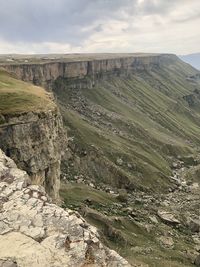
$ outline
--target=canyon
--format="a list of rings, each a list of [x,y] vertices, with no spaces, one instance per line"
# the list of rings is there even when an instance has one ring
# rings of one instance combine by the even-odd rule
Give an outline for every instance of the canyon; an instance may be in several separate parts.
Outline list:
[[[115,250],[134,266],[159,266],[161,261],[163,266],[192,266],[198,256],[199,230],[194,232],[190,228],[191,223],[198,221],[199,211],[199,155],[200,79],[200,73],[189,65],[181,61],[177,56],[169,54],[80,54],[72,55],[33,56],[13,56],[10,61],[0,58],[1,77],[0,82],[0,95],[10,102],[5,106],[6,101],[0,101],[0,148],[7,154],[2,156],[2,162],[10,161],[7,157],[13,158],[19,168],[27,172],[33,185],[28,185],[21,189],[13,189],[9,199],[3,205],[13,201],[13,194],[19,195],[16,205],[24,199],[25,192],[33,186],[40,196],[40,186],[44,186],[47,193],[54,201],[61,204],[69,215],[69,209],[77,210],[74,216],[83,216],[81,224],[85,223],[84,219],[99,229],[100,237],[107,246]],[[24,107],[20,104],[12,109],[13,101],[17,103],[14,88],[27,88],[23,102],[28,104]],[[116,255],[119,263],[107,261],[104,253],[102,266],[128,266],[128,262]],[[41,85],[46,91],[42,89],[45,96],[45,102],[41,102],[41,98],[38,92]],[[80,255],[87,254],[86,240],[82,240],[84,248]],[[30,231],[31,224],[25,227],[27,231],[16,230],[23,235]],[[41,238],[51,238],[48,233]],[[98,257],[92,260],[98,264]],[[5,188],[10,188],[8,180]],[[191,211],[186,207],[191,203]],[[51,221],[53,212],[47,219]],[[14,98],[9,100],[10,92]],[[187,204],[182,200],[189,198]],[[110,251],[103,245],[104,251]],[[36,102],[28,103],[35,98]],[[29,200],[22,205],[27,206]],[[72,239],[76,239],[73,232]],[[38,109],[36,104],[41,103]],[[59,187],[61,196],[59,200]],[[20,223],[26,224],[22,219]],[[24,193],[20,195],[20,190]],[[30,221],[35,219],[30,217]]]

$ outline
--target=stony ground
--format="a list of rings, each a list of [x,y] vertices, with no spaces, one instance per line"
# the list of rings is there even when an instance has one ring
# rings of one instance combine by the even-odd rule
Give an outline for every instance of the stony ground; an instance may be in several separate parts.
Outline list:
[[[170,266],[174,267],[185,266],[199,266],[200,240],[200,188],[198,182],[190,180],[185,180],[185,174],[190,171],[193,167],[184,167],[181,162],[174,163],[173,176],[168,178],[171,180],[171,186],[168,193],[157,194],[149,192],[142,192],[137,190],[131,193],[127,191],[101,185],[96,185],[92,182],[85,181],[83,176],[75,177],[75,183],[66,182],[61,191],[64,200],[65,206],[69,206],[81,212],[85,218],[98,227],[104,242],[111,247],[116,249],[135,266],[164,266]]]
[[[72,267],[85,266],[129,266],[128,262],[121,257],[114,251],[107,249],[99,240],[99,236],[96,228],[90,225],[77,213],[69,209],[63,209],[53,203],[45,192],[43,187],[30,184],[30,179],[24,171],[19,170],[13,161],[4,155],[0,149],[0,266],[13,267],[51,267],[68,266]]]

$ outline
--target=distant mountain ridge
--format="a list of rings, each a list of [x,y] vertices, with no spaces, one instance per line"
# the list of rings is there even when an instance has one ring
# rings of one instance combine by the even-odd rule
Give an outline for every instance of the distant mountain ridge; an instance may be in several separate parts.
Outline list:
[[[200,71],[200,53],[194,53],[192,54],[191,54],[179,56],[182,60],[190,64],[197,69],[199,69]]]

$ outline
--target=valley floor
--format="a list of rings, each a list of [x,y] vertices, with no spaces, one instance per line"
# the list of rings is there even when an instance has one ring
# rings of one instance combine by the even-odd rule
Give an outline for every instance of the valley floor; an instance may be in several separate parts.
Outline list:
[[[200,250],[200,223],[199,219],[200,215],[200,191],[199,184],[195,181],[187,181],[183,178],[195,167],[187,168],[182,167],[174,171],[174,177],[172,177],[174,187],[169,193],[161,194],[150,194],[138,191],[131,193],[127,193],[123,190],[119,190],[106,186],[100,186],[84,180],[83,177],[77,177],[76,181],[63,183],[61,191],[61,195],[63,199],[63,205],[77,210],[92,224],[96,226],[100,231],[103,242],[120,253],[124,257],[134,266],[165,267],[185,267],[193,266]]]

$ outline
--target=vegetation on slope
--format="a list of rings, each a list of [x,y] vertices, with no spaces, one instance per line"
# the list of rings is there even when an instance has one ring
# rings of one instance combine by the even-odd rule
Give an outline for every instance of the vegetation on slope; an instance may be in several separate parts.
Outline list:
[[[145,199],[145,194],[142,200],[137,193],[130,197],[136,201],[134,203],[120,202],[118,198],[114,195],[97,190],[83,184],[69,183],[66,185],[62,185],[60,194],[64,201],[64,207],[69,207],[78,211],[84,216],[89,223],[95,225],[99,230],[103,241],[106,245],[115,250],[129,261],[133,266],[166,267],[170,266],[175,267],[188,267],[193,265],[187,252],[192,251],[194,245],[188,235],[183,230],[181,227],[174,227],[166,224],[159,220],[156,213],[157,208],[162,208],[162,202],[154,203],[146,202],[146,207],[144,207]],[[164,237],[172,236],[174,244],[170,247],[163,245],[160,241],[160,237]],[[157,218],[154,224],[150,219],[151,217]],[[151,199],[159,199],[159,196],[154,195]],[[195,208],[190,205],[189,209],[192,211]],[[160,195],[161,199],[165,196]],[[177,203],[174,204],[178,207]]]
[[[65,171],[70,175],[82,174],[97,182],[105,182],[119,187],[151,189],[161,191],[168,187],[170,183],[169,178],[173,161],[178,158],[191,154],[195,157],[200,138],[200,81],[198,72],[193,68],[177,59],[176,61],[163,62],[163,66],[136,72],[128,77],[117,77],[113,75],[108,79],[97,82],[93,88],[74,88],[67,79],[59,79],[54,87],[64,118],[65,125],[68,129],[68,134],[74,137],[72,148],[74,156],[71,160],[76,160],[76,164],[71,164],[70,160],[66,161]]]
[[[52,101],[47,93],[43,88],[32,85],[16,79],[11,75],[5,71],[1,69],[0,72],[0,114],[5,115],[11,115],[18,114],[31,111],[36,112],[44,111],[50,109],[55,108],[55,104]]]
[[[90,78],[82,84],[77,81],[71,81],[67,79],[58,79],[54,90],[59,102],[69,137],[69,146],[63,168],[64,174],[67,180],[73,180],[61,186],[61,195],[65,206],[78,210],[92,224],[98,227],[104,243],[117,251],[135,266],[174,267],[187,267],[192,266],[196,255],[193,235],[187,223],[191,216],[195,218],[199,216],[199,190],[194,194],[190,190],[189,185],[192,181],[191,172],[195,171],[195,181],[199,181],[198,175],[199,171],[198,159],[200,139],[200,73],[188,65],[178,60],[171,62],[170,60],[159,67],[138,71],[127,77],[110,76],[97,82],[92,88]],[[178,187],[175,181],[171,178],[177,161],[182,161],[188,183],[186,187]],[[159,209],[169,211],[180,217],[180,225],[169,225],[161,220],[158,215]],[[127,199],[121,202],[117,195],[122,187],[127,188]],[[189,168],[195,161],[198,166]]]

